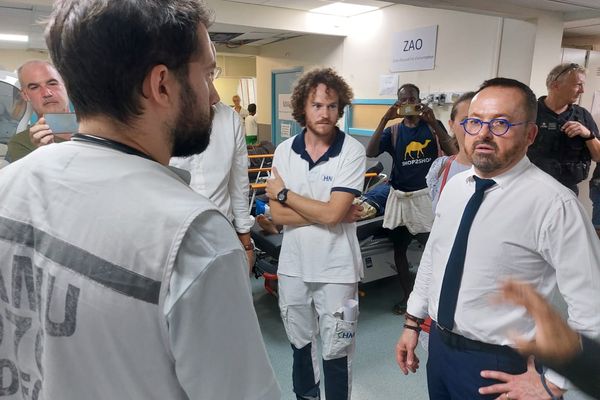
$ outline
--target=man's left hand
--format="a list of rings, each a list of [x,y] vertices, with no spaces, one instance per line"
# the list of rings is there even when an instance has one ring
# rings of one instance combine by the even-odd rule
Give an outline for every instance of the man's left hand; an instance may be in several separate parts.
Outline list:
[[[266,190],[267,196],[272,200],[277,200],[277,196],[280,191],[285,188],[285,184],[281,177],[278,174],[277,169],[273,166],[271,173],[271,177],[267,179],[267,183]]]
[[[358,204],[352,204],[345,216],[343,222],[348,223],[353,223],[359,221],[362,216],[363,206]]]
[[[432,124],[436,122],[436,118],[434,113],[432,109],[425,104],[422,104],[421,114],[421,118],[428,124]]]
[[[480,388],[479,393],[483,395],[490,394],[500,394],[495,400],[548,400],[550,397],[542,385],[540,374],[536,371],[533,357],[529,357],[526,372],[519,375],[513,375],[498,371],[491,371],[487,370],[481,371],[481,376],[488,379],[493,379],[503,382]],[[564,392],[555,385],[547,381],[548,386],[556,396],[560,396]]]
[[[575,121],[569,121],[564,124],[561,128],[565,133],[568,137],[572,138],[580,135],[583,139],[588,139],[593,136],[592,132],[579,122]]]

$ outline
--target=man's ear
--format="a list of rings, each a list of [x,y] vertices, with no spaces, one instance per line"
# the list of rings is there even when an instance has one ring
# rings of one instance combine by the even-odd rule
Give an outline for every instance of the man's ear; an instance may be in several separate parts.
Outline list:
[[[530,123],[529,125],[528,123],[527,137],[528,145],[534,144],[533,143],[538,133],[538,126],[534,123]]]
[[[150,102],[167,107],[171,105],[175,99],[176,87],[176,80],[174,75],[166,66],[161,64],[162,65],[155,65],[147,74],[143,82],[142,91],[143,97]]]

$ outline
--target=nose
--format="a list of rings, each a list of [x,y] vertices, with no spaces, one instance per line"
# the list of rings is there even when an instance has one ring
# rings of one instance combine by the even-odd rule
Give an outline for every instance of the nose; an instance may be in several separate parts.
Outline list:
[[[485,123],[482,127],[477,136],[482,138],[493,138],[494,135],[492,133],[490,129],[490,125],[489,123]]]
[[[209,98],[211,103],[209,104],[214,105],[220,101],[220,97],[214,85],[214,82],[212,81],[210,82],[209,91]]]
[[[54,96],[52,91],[49,87],[45,86],[43,86],[42,89],[42,96],[45,98]]]

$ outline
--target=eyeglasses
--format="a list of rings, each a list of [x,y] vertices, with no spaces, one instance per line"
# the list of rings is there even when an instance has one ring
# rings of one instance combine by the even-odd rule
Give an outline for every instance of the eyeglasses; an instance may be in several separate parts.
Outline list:
[[[473,136],[478,135],[484,125],[488,125],[488,128],[491,133],[496,136],[501,136],[507,133],[509,129],[515,126],[521,125],[530,123],[526,121],[515,123],[510,123],[507,119],[501,118],[495,118],[488,121],[483,121],[477,118],[466,118],[459,124],[462,125],[466,133]]]
[[[566,67],[559,73],[556,76],[553,80],[553,81],[557,81],[559,78],[561,76],[568,71],[572,70],[573,69],[578,69],[581,67],[576,63],[571,63]]]
[[[215,80],[218,79],[222,72],[222,68],[220,67],[215,67],[213,71],[211,76],[211,80]]]

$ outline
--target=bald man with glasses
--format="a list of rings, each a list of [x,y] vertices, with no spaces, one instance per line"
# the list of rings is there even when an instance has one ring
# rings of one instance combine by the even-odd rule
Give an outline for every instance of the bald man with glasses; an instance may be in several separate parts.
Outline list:
[[[538,98],[538,116],[536,122],[539,128],[539,133],[527,153],[530,160],[541,169],[555,178],[561,183],[578,194],[577,184],[586,179],[588,175],[591,161],[600,161],[600,145],[598,128],[591,115],[586,109],[575,104],[584,90],[586,72],[584,68],[574,63],[558,65],[551,70],[546,80],[548,95]]]

